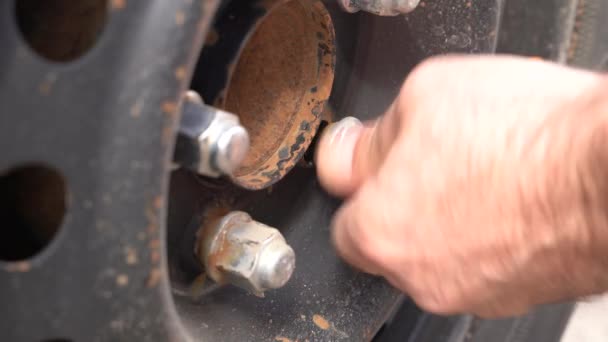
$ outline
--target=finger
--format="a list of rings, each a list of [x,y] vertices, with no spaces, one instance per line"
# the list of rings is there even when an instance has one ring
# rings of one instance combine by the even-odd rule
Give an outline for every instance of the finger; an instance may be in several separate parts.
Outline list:
[[[352,174],[352,161],[356,145],[364,130],[367,130],[359,120],[353,117],[347,117],[329,126],[320,139],[315,155],[315,164],[317,168],[317,175],[322,186],[329,192],[338,196],[346,196],[350,194]]]
[[[401,269],[403,253],[408,247],[402,243],[406,240],[407,230],[403,207],[408,205],[402,200],[398,206],[390,198],[394,198],[394,194],[377,180],[376,175],[364,183],[361,187],[343,206],[336,214],[332,226],[333,242],[340,255],[350,264],[369,273],[385,276],[406,271]]]
[[[381,272],[375,262],[371,259],[367,258],[365,253],[360,244],[363,243],[363,237],[357,236],[355,231],[347,228],[351,225],[342,221],[351,219],[348,215],[340,215],[338,211],[332,224],[332,241],[336,250],[342,259],[354,267],[363,272],[375,275],[380,275]],[[344,206],[341,210],[344,210]]]
[[[319,179],[322,185],[330,192],[339,196],[349,196],[361,185],[363,181],[376,172],[390,149],[399,131],[399,116],[394,104],[384,116],[366,125],[361,124],[358,120],[352,117],[345,118],[329,127],[326,133],[321,137],[315,158]]]

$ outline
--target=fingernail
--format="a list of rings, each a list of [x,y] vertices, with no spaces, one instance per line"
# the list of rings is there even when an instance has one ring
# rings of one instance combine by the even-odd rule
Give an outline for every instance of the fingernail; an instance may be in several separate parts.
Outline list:
[[[354,117],[348,116],[333,124],[329,126],[327,132],[329,139],[329,145],[341,148],[347,149],[350,147],[355,148],[349,145],[356,143],[359,134],[363,127],[361,121]]]
[[[321,137],[315,153],[315,163],[320,181],[327,190],[333,194],[339,196],[346,196],[351,190],[351,179],[353,160],[355,153],[355,148],[358,140],[363,131],[363,125],[359,120],[353,117],[347,117],[326,127]]]

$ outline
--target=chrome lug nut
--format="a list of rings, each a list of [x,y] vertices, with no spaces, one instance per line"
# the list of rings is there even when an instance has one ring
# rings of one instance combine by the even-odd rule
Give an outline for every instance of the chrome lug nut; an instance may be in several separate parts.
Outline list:
[[[339,3],[344,10],[351,13],[357,12],[360,10],[382,16],[394,16],[408,13],[415,9],[419,5],[419,0],[338,0]]]
[[[261,297],[265,291],[279,288],[285,285],[290,278],[295,268],[295,253],[278,230],[253,220],[246,212],[234,211],[205,226],[199,232],[196,252],[201,262],[205,267],[209,277],[219,283],[229,283],[249,291]]]
[[[174,156],[175,163],[192,170],[199,174],[211,177],[218,177],[222,175],[231,175],[244,159],[249,149],[250,142],[248,133],[245,128],[241,125],[237,116],[211,106],[205,105],[199,95],[193,91],[188,91],[184,98],[181,110],[182,114]]]

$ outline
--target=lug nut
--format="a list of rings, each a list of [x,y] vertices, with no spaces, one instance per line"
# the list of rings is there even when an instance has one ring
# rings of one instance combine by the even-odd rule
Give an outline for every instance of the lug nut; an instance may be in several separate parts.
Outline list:
[[[411,12],[413,10],[418,6],[420,0],[338,0],[339,3],[344,10],[351,13],[357,12],[360,10],[382,16],[394,16]]]
[[[199,95],[193,91],[187,91],[182,104],[182,114],[174,156],[174,162],[202,175],[213,177],[218,177],[222,175],[231,175],[244,159],[249,149],[250,142],[248,133],[240,123],[237,116],[211,106],[205,105]]]
[[[205,267],[209,277],[219,283],[229,283],[247,290],[258,296],[263,296],[264,291],[280,288],[285,285],[290,278],[295,267],[295,253],[278,230],[253,220],[246,212],[234,211],[203,227],[199,233],[196,251],[200,261]]]

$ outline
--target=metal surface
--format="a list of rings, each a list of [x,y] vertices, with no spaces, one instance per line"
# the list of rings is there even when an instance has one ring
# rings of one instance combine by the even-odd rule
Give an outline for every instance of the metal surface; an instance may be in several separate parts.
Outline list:
[[[537,0],[533,2],[522,0],[509,0],[504,2],[504,9],[498,43],[497,52],[531,56],[566,63],[570,48],[576,8],[578,0]]]
[[[68,195],[66,214],[58,233],[46,249],[32,258],[17,262],[0,262],[0,317],[0,341],[43,341],[58,339],[77,341],[183,341],[192,339],[190,333],[182,324],[175,309],[170,290],[164,241],[166,237],[166,205],[169,175],[179,117],[177,109],[182,95],[188,88],[190,75],[218,1],[150,0],[146,1],[106,1],[107,18],[101,34],[90,51],[72,62],[54,63],[42,58],[28,46],[17,27],[15,1],[0,2],[0,81],[0,101],[3,109],[0,118],[0,170],[5,171],[32,162],[51,166],[64,177]]]
[[[265,188],[275,183],[294,167],[305,152],[317,130],[325,104],[330,94],[333,80],[335,60],[334,33],[331,19],[320,0],[272,0],[268,1],[230,2],[219,15],[200,57],[192,84],[193,89],[199,91],[206,101],[237,115],[250,134],[251,149],[242,165],[232,177],[234,182],[246,188],[255,190]]]
[[[177,309],[185,324],[198,336],[204,336],[213,341],[273,341],[370,341],[402,296],[381,279],[360,273],[340,261],[330,242],[330,224],[332,215],[341,202],[327,195],[317,182],[314,169],[295,168],[280,181],[267,190],[251,192],[225,182],[204,182],[180,170],[172,176],[170,191],[168,254],[172,271],[171,278]],[[379,115],[389,106],[409,71],[424,58],[436,54],[454,52],[491,52],[495,44],[499,7],[496,1],[476,1],[468,8],[466,3],[447,0],[429,2],[404,17],[380,17],[365,13],[347,14],[332,0],[324,3],[331,14],[336,34],[336,75],[329,104],[338,118],[352,115],[364,120]],[[209,288],[199,275],[204,271],[192,253],[194,236],[204,218],[191,218],[208,208],[217,206],[246,212],[259,221],[279,229],[298,257],[298,263],[290,280],[284,287],[266,293],[262,299],[230,286]]]
[[[234,284],[262,298],[265,291],[279,288],[285,285],[291,276],[295,267],[295,254],[278,230],[255,221],[247,213],[235,211],[218,218],[208,217],[198,233],[197,254],[200,260],[205,266],[206,274],[216,282]]]
[[[241,126],[238,117],[232,114],[204,104],[198,93],[189,90],[184,97],[181,110],[181,119],[176,144],[174,158],[175,162],[201,175],[212,177],[218,177],[222,175],[231,175],[244,160],[250,145],[249,136],[245,128]]]
[[[350,13],[355,13],[361,10],[377,15],[384,16],[394,16],[411,12],[418,6],[420,0],[337,0],[338,2],[344,10]]]
[[[608,38],[608,27],[605,23],[608,16],[608,2],[604,0],[579,0],[576,7],[573,28],[573,32],[570,37],[570,41],[568,53],[568,64],[593,70],[604,71],[608,71]]]

